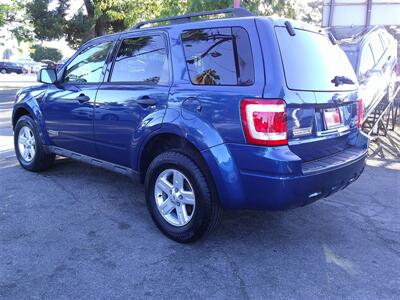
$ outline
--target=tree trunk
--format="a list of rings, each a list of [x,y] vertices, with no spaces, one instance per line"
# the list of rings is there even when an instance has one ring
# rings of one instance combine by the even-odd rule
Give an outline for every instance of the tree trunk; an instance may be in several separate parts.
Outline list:
[[[108,25],[107,18],[105,15],[102,15],[96,19],[95,12],[95,5],[93,1],[94,0],[84,0],[84,2],[89,19],[90,18],[94,20],[95,20],[95,25],[92,32],[92,36],[96,37],[97,36],[101,36],[106,34]]]
[[[95,6],[94,8],[94,2],[93,4],[92,0],[84,0],[84,2],[88,16],[91,18],[92,18],[96,17],[94,15]]]
[[[107,28],[107,17],[103,15],[96,20],[95,29],[95,36],[101,36],[106,34]]]

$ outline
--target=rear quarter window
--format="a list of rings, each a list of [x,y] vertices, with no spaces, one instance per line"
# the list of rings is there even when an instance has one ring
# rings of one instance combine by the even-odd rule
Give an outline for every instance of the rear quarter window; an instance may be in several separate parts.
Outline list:
[[[287,87],[294,90],[317,91],[351,90],[355,88],[355,85],[344,84],[337,86],[331,81],[337,76],[345,76],[356,82],[357,80],[353,69],[346,55],[338,45],[333,45],[329,38],[324,34],[295,28],[295,35],[291,36],[285,27],[275,27],[275,30],[279,45],[286,81]]]
[[[380,38],[378,34],[376,32],[371,38],[370,44],[375,60],[375,62],[378,62],[382,56],[384,52],[384,47]]]
[[[252,85],[254,82],[254,67],[251,48],[249,38],[246,30],[240,27],[233,27],[231,28],[223,28],[197,29],[185,31],[181,35],[188,72],[192,83],[196,85]]]
[[[374,58],[370,45],[370,43],[369,43],[365,45],[364,46],[362,50],[360,62],[359,73],[360,75],[364,75],[367,71],[373,68],[375,64]]]

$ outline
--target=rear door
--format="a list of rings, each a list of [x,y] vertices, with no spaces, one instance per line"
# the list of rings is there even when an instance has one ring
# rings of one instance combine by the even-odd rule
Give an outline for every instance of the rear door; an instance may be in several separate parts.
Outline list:
[[[98,87],[103,80],[105,69],[105,63],[114,43],[111,37],[109,40],[104,40],[100,42],[94,42],[81,49],[77,55],[66,65],[62,72],[62,77],[59,82],[48,87],[46,96],[43,108],[46,126],[49,136],[54,145],[71,151],[90,156],[96,156],[93,132],[94,101]]]
[[[171,90],[171,97],[169,109],[177,109],[182,111],[183,120],[188,120],[186,124],[181,124],[182,130],[187,134],[197,136],[202,134],[201,129],[195,130],[190,121],[198,119],[215,128],[225,143],[245,143],[240,113],[240,104],[243,98],[261,98],[265,83],[264,76],[263,60],[254,19],[240,18],[217,23],[209,22],[193,22],[174,27],[169,31],[173,49],[174,84]]]
[[[135,138],[144,133],[142,129],[142,124],[149,115],[159,118],[163,117],[167,105],[171,79],[169,58],[166,33],[161,32],[155,32],[146,34],[126,33],[120,37],[119,45],[112,61],[109,65],[110,71],[105,82],[100,87],[97,94],[94,112],[94,133],[96,141],[96,146],[99,158],[117,164],[130,167],[133,158],[132,150],[136,147]]]
[[[356,130],[357,124],[357,80],[353,69],[345,54],[324,32],[311,28],[295,28],[293,35],[286,26],[275,26],[274,30],[278,45],[284,75],[283,82],[283,98],[287,104],[287,111],[289,148],[304,161],[310,161],[342,151],[349,147],[348,136],[352,130]],[[274,72],[267,77],[267,82],[274,81]],[[264,97],[269,98],[269,92],[267,88]]]

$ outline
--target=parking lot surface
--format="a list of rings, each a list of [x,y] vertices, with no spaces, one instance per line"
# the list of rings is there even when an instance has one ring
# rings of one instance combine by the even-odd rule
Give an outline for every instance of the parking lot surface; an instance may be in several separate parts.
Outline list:
[[[393,159],[370,159],[364,173],[359,180],[344,190],[306,207],[284,212],[227,211],[218,230],[203,240],[194,244],[182,245],[169,240],[161,234],[153,224],[146,210],[142,185],[132,183],[129,178],[67,159],[58,159],[51,170],[38,174],[25,171],[18,165],[13,149],[10,120],[14,90],[2,90],[0,94],[0,299],[113,299],[146,298],[179,299],[184,298],[211,299],[398,299],[400,292],[400,163],[395,154]],[[400,143],[400,132],[392,134],[391,138]]]

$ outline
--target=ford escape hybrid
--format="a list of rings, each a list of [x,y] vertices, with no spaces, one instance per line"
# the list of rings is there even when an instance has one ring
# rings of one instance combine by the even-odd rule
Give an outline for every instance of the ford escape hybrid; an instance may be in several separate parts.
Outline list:
[[[216,226],[222,208],[281,210],[303,206],[340,190],[357,179],[364,169],[368,139],[360,130],[362,115],[362,100],[358,98],[355,74],[348,60],[332,36],[316,28],[286,19],[254,16],[243,9],[230,9],[142,22],[126,32],[99,37],[86,42],[60,70],[44,69],[39,72],[38,79],[42,85],[21,90],[17,94],[12,119],[15,135],[15,149],[19,162],[25,169],[37,172],[49,168],[57,155],[68,157],[125,174],[144,182],[148,209],[154,222],[165,235],[179,242],[194,241]],[[199,16],[227,14],[225,18],[204,19]]]

